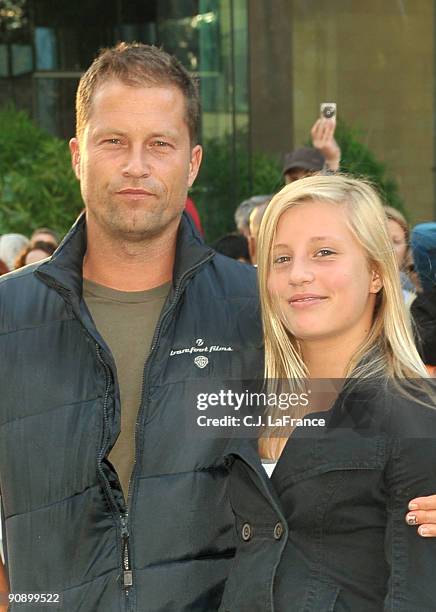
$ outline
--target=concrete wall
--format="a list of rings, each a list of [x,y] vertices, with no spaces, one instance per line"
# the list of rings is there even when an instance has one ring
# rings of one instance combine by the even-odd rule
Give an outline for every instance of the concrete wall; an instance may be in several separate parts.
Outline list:
[[[253,142],[256,148],[278,153],[302,144],[307,140],[311,126],[318,115],[320,101],[337,101],[339,114],[348,124],[361,128],[365,142],[399,182],[401,194],[414,222],[433,219],[434,163],[433,155],[434,89],[434,20],[432,0],[364,0],[280,0],[271,2],[250,0],[251,16],[251,91]]]

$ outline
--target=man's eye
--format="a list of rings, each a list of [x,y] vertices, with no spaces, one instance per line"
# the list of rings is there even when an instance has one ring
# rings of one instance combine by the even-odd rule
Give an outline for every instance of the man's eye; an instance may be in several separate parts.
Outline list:
[[[110,144],[116,145],[121,144],[121,140],[117,138],[109,138],[111,139],[107,139],[103,142]]]
[[[155,141],[154,140],[153,146],[158,147],[166,147],[170,146],[168,142],[163,141],[159,140]]]

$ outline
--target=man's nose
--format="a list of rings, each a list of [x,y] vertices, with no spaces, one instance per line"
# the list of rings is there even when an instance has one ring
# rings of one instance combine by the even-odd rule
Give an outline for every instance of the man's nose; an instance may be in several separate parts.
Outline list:
[[[148,152],[142,147],[133,147],[128,151],[123,169],[123,175],[127,177],[142,178],[151,175],[151,170],[149,156]]]
[[[291,285],[295,285],[297,286],[306,283],[311,283],[314,279],[314,273],[311,261],[306,257],[294,257],[290,266],[289,269],[288,283]]]

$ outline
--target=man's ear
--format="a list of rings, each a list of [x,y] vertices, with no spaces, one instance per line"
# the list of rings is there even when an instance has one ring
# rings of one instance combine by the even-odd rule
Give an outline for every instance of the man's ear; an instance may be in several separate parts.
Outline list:
[[[201,145],[196,145],[192,148],[191,155],[191,159],[189,165],[188,182],[188,186],[191,187],[194,182],[199,170],[202,158],[202,149]]]
[[[71,138],[69,142],[69,146],[71,155],[71,161],[73,170],[78,180],[80,180],[80,155],[79,142],[77,138]]]
[[[379,271],[373,268],[372,273],[372,277],[370,285],[370,293],[377,293],[382,289],[383,285],[383,283]]]

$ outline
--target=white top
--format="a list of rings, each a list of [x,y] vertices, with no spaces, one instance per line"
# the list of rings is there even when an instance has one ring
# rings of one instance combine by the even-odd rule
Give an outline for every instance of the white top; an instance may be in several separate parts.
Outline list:
[[[271,478],[272,474],[277,464],[278,463],[271,460],[263,459],[262,464],[269,478]]]

